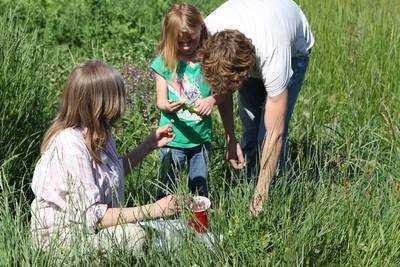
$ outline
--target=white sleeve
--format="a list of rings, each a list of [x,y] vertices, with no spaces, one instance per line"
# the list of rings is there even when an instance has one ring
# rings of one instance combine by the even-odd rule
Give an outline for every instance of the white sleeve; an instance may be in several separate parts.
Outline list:
[[[213,35],[214,34],[221,31],[229,29],[239,29],[237,28],[238,24],[237,19],[236,20],[232,20],[233,18],[237,18],[235,15],[235,8],[232,2],[230,1],[226,1],[208,15],[204,20],[206,26],[209,33]]]
[[[291,50],[290,45],[275,45],[269,57],[262,63],[261,70],[264,83],[268,96],[276,96],[281,94],[287,87],[290,79],[293,73],[291,66]]]
[[[218,30],[217,24],[218,26],[218,24],[213,13],[212,13],[204,19],[205,24],[208,31],[211,35],[214,35]]]

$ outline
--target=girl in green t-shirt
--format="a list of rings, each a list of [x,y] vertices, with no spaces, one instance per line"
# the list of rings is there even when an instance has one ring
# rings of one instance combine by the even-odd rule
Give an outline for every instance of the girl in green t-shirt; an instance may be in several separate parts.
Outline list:
[[[208,194],[206,179],[211,146],[212,128],[210,115],[214,103],[211,91],[201,72],[201,66],[197,59],[197,50],[208,36],[206,28],[201,14],[194,6],[187,4],[175,4],[164,17],[158,55],[150,64],[155,77],[157,94],[157,106],[161,111],[160,125],[172,124],[175,138],[168,146],[160,150],[161,170],[159,179],[161,184],[157,194],[157,199],[166,195],[176,187],[182,169],[187,163],[189,168],[189,187],[192,193],[207,196]]]

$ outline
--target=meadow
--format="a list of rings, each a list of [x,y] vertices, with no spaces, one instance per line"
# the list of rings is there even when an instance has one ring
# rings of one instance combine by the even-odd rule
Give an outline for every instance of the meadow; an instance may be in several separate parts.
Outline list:
[[[83,0],[0,0],[0,265],[49,265],[55,262],[76,265],[173,265],[194,266],[341,265],[400,265],[400,26],[400,2],[396,0],[328,0],[297,0],[310,22],[316,41],[312,54],[308,72],[291,122],[290,157],[294,165],[289,175],[296,178],[290,182],[286,176],[276,178],[264,210],[259,219],[249,216],[248,207],[253,185],[243,182],[243,173],[234,171],[228,167],[224,159],[225,144],[222,127],[218,112],[213,112],[214,128],[213,155],[210,167],[209,190],[213,206],[209,216],[211,231],[225,236],[214,251],[207,249],[192,238],[185,240],[180,249],[171,253],[161,253],[149,247],[145,257],[137,257],[128,251],[111,251],[103,255],[94,251],[82,253],[78,243],[75,248],[61,254],[54,251],[38,252],[32,248],[29,235],[30,203],[33,198],[29,185],[38,156],[41,140],[58,107],[60,94],[67,76],[73,66],[90,58],[99,58],[114,66],[124,75],[129,94],[128,107],[115,132],[119,149],[121,153],[135,146],[156,127],[159,114],[155,105],[155,88],[148,71],[148,65],[154,54],[160,32],[162,16],[175,1],[169,0]],[[159,165],[158,153],[154,152],[126,179],[127,206],[152,201],[156,189],[155,184]],[[220,4],[223,0],[189,1],[194,4],[206,15]],[[236,124],[238,134],[241,126],[238,119]]]

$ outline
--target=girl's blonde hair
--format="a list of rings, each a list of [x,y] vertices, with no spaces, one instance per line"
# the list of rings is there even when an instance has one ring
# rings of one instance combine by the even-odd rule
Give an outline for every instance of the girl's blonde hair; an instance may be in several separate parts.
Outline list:
[[[61,108],[45,135],[41,148],[42,153],[46,150],[52,139],[62,130],[70,127],[86,129],[85,138],[85,142],[91,156],[96,163],[101,164],[100,152],[104,150],[108,139],[111,133],[111,129],[122,115],[124,109],[125,97],[124,82],[122,76],[114,69],[98,60],[90,60],[85,63],[74,68],[69,76],[63,92]]]
[[[178,43],[179,35],[184,32],[194,31],[197,27],[201,26],[201,33],[199,47],[201,47],[204,40],[208,39],[208,33],[204,23],[203,18],[200,12],[193,5],[187,4],[174,4],[164,17],[163,22],[160,42],[158,50],[161,56],[165,62],[167,67],[172,71],[176,71],[177,61],[177,57]]]

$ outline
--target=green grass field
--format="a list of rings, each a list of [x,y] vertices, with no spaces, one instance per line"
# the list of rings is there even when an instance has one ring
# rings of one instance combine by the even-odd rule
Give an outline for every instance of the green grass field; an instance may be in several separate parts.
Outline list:
[[[90,58],[99,58],[114,66],[124,74],[129,92],[129,107],[115,132],[121,153],[138,144],[157,124],[158,113],[154,102],[155,90],[153,82],[147,78],[146,70],[157,43],[162,16],[175,1],[149,0],[143,1],[103,0],[54,0],[22,1],[0,0],[0,265],[49,265],[55,262],[76,265],[181,265],[185,266],[222,265],[246,266],[285,265],[400,265],[400,26],[400,2],[396,0],[369,1],[365,0],[298,0],[312,27],[316,40],[306,78],[291,124],[291,158],[294,164],[293,173],[296,179],[289,184],[286,177],[278,177],[271,190],[270,197],[261,216],[255,220],[248,215],[248,206],[252,190],[251,186],[242,182],[242,173],[232,171],[224,161],[224,144],[222,126],[217,111],[213,113],[215,135],[209,182],[210,197],[214,204],[209,216],[212,232],[223,234],[224,238],[214,252],[187,238],[179,251],[166,255],[150,248],[145,257],[139,258],[126,251],[111,251],[105,255],[92,251],[82,253],[79,246],[62,254],[52,251],[46,253],[33,251],[29,236],[30,202],[33,198],[29,186],[43,134],[57,110],[59,97],[64,81],[74,65]],[[125,189],[129,205],[150,202],[156,190],[155,185],[159,163],[158,155],[155,151],[127,179]],[[191,1],[206,15],[224,1],[219,0],[207,1]],[[129,66],[143,72],[143,77],[136,81],[129,76]]]

